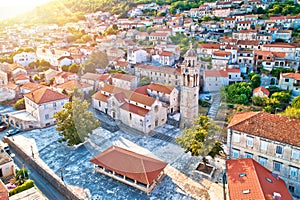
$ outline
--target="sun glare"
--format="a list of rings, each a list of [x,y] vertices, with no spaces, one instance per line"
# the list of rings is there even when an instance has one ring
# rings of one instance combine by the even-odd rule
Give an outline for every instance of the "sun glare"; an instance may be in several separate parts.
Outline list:
[[[52,0],[10,0],[6,1],[4,0],[0,0],[1,1],[0,6],[0,20],[3,19],[9,18],[27,11],[31,11],[30,10],[35,8],[35,7],[50,1]]]

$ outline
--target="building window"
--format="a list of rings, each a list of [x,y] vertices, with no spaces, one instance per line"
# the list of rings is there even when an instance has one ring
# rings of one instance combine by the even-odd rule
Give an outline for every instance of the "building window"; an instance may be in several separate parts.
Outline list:
[[[129,113],[129,119],[132,120],[132,115],[133,114]]]
[[[278,145],[276,147],[276,154],[282,154],[283,150],[283,147]]]
[[[143,120],[140,120],[140,126],[143,126]]]
[[[247,146],[253,147],[253,138],[251,137],[247,137]]]
[[[101,101],[98,101],[98,104],[100,108],[101,106]]]
[[[239,158],[239,150],[234,149],[232,150],[233,156],[233,158]]]
[[[235,133],[233,135],[233,142],[240,142],[240,135]]]
[[[246,158],[253,158],[253,154],[246,152],[245,155]]]
[[[295,159],[299,159],[299,151],[294,149],[292,149],[292,153],[291,158]]]
[[[267,158],[261,157],[260,156],[258,162],[259,160],[259,162],[262,166],[266,166],[267,162]]]
[[[46,114],[45,116],[45,120],[48,120],[49,118],[49,114]]]
[[[53,102],[53,106],[55,109],[57,105],[56,102]]]
[[[267,150],[268,143],[266,141],[262,141],[261,140],[260,145],[261,150]]]
[[[296,192],[295,191],[295,187],[290,185],[289,186],[289,191],[292,193]]]
[[[291,166],[290,165],[290,170],[289,174],[291,178],[296,178],[298,175],[298,168]]]
[[[276,161],[274,161],[274,169],[275,171],[279,171],[280,172],[281,167],[281,163],[280,163]]]
[[[289,79],[285,79],[285,82],[289,82]]]
[[[48,107],[48,105],[46,104],[44,104],[44,109],[47,109]]]

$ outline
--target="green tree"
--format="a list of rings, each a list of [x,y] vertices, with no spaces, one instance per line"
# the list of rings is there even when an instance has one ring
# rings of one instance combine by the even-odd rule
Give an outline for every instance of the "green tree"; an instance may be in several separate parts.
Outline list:
[[[235,83],[228,86],[226,86],[222,89],[221,90],[221,96],[227,103],[240,104],[249,104],[247,103],[251,100],[252,94],[252,85],[251,83],[241,82],[239,83]]]
[[[36,74],[33,76],[33,80],[36,81],[37,81],[41,80],[40,76]]]
[[[78,73],[80,69],[80,66],[77,64],[72,64],[69,68],[69,72],[76,73]]]
[[[265,98],[264,107],[264,111],[270,113],[275,113],[276,111],[276,109],[281,107],[281,104],[279,100],[275,98],[267,98],[266,100]]]
[[[52,85],[54,84],[55,78],[53,76],[50,80],[49,84]]]
[[[19,186],[25,183],[27,179],[28,180],[29,178],[28,173],[28,169],[26,168],[21,168],[23,169],[16,170],[16,173],[14,181],[17,186]]]
[[[202,156],[205,167],[207,163],[207,159],[204,157],[210,154],[213,158],[217,155],[221,155],[220,154],[222,150],[220,142],[215,140],[215,136],[218,131],[220,131],[220,128],[211,121],[208,116],[204,116],[200,115],[199,116],[198,118],[194,120],[194,123],[192,127],[184,129],[181,136],[176,138],[176,142],[183,148],[184,148],[186,153],[190,152],[192,156]]]
[[[16,110],[21,110],[25,109],[25,102],[24,98],[22,98],[18,100],[17,101],[13,106]]]
[[[292,100],[292,104],[291,105],[293,108],[300,109],[300,95],[296,97]]]
[[[108,66],[109,62],[106,53],[101,51],[93,51],[86,62],[83,64],[85,73],[88,72],[95,73],[96,71],[96,69],[104,69]]]
[[[139,86],[143,86],[148,85],[152,82],[151,81],[150,77],[146,76],[146,77],[141,78],[139,84]]]
[[[56,130],[60,131],[60,133],[63,137],[60,141],[66,141],[68,145],[72,146],[83,142],[88,135],[91,131],[100,126],[100,122],[96,119],[94,117],[92,112],[88,111],[89,103],[85,100],[83,101],[79,98],[74,95],[71,102],[65,104],[63,109],[52,116],[57,120]]]
[[[296,108],[291,106],[289,106],[283,111],[285,112],[279,113],[279,115],[289,117],[291,118],[300,119],[300,108]]]
[[[255,88],[259,87],[261,83],[261,79],[260,75],[256,74],[251,77],[252,88]]]
[[[289,103],[290,97],[290,92],[288,91],[282,91],[280,92],[276,92],[271,95],[271,98],[275,98],[276,99],[281,103]]]

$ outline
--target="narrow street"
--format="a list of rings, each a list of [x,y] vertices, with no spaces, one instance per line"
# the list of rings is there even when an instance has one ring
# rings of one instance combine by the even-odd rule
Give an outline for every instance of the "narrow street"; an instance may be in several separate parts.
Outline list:
[[[34,180],[34,182],[36,186],[43,194],[47,199],[52,200],[66,200],[66,198],[60,193],[46,180],[35,171],[28,165],[25,162],[25,168],[27,168],[29,172],[29,175],[30,179]],[[20,168],[22,168],[22,163],[24,163],[24,161],[16,155],[15,156],[14,158],[13,158],[16,165]],[[12,152],[14,153],[13,150]]]

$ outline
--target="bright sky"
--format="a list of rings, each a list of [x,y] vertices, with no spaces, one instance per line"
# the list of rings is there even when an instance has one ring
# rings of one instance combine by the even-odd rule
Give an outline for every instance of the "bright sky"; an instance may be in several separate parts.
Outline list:
[[[51,0],[0,0],[0,20],[12,17],[19,14],[29,11],[35,8],[35,7],[50,1],[53,1]]]

